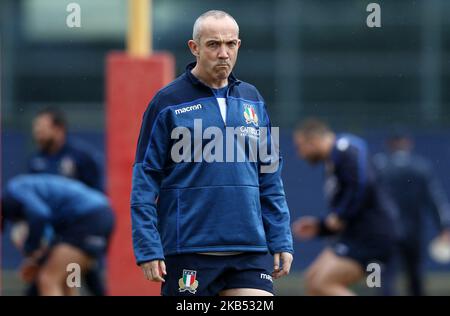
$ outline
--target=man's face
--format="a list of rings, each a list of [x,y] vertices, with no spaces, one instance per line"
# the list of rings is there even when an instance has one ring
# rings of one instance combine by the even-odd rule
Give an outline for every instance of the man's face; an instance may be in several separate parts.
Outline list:
[[[48,151],[53,145],[56,139],[56,135],[59,131],[58,127],[53,124],[52,119],[49,115],[44,114],[36,117],[33,122],[33,127],[32,129],[33,137],[37,144],[40,149],[44,151]]]
[[[410,151],[413,149],[414,145],[413,141],[409,138],[405,137],[399,137],[388,141],[388,146],[389,150],[393,152],[398,151]]]
[[[294,143],[296,147],[299,156],[307,161],[312,164],[316,164],[323,160],[323,156],[321,148],[322,148],[322,138],[319,136],[307,136],[300,133],[294,133]]]
[[[239,47],[241,42],[238,38],[238,30],[236,25],[233,20],[227,17],[217,19],[213,17],[209,17],[202,22],[200,39],[194,50],[197,57],[197,63],[202,72],[204,72],[211,80],[218,81],[227,79],[231,72],[236,62]]]

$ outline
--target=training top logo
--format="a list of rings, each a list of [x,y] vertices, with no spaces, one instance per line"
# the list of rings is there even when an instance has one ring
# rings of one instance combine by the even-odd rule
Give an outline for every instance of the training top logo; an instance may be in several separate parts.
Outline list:
[[[244,117],[247,124],[253,123],[255,126],[258,126],[258,117],[255,110],[253,106],[249,104],[244,104]]]
[[[183,274],[182,278],[179,279],[179,292],[183,292],[188,291],[193,294],[195,294],[199,284],[197,280],[196,279],[196,273],[198,273],[194,270],[183,270]]]
[[[174,111],[176,115],[181,114],[183,113],[192,111],[202,109],[202,105],[201,104],[198,104],[194,105],[188,106],[178,109],[177,109]]]
[[[74,161],[71,157],[65,156],[61,161],[59,167],[59,172],[65,176],[70,177],[74,177],[76,173],[76,165]]]

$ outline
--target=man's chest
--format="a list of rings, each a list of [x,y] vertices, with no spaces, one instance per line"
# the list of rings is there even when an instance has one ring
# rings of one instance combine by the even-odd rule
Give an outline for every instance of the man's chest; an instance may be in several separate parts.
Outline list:
[[[184,127],[193,130],[201,126],[202,130],[209,128],[216,128],[223,129],[227,127],[243,128],[250,127],[257,129],[264,124],[264,107],[262,102],[254,102],[236,98],[227,98],[225,101],[225,107],[222,103],[222,113],[217,98],[209,98],[204,100],[200,100],[192,103],[172,107],[171,110],[173,115],[175,127]]]

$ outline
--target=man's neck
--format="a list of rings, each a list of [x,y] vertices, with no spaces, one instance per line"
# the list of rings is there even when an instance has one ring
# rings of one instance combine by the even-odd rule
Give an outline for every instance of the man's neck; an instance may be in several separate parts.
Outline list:
[[[211,78],[208,78],[208,76],[200,71],[197,67],[197,64],[191,71],[192,74],[200,81],[207,86],[214,89],[219,89],[224,87],[228,85],[228,78],[222,80],[222,79],[215,80]]]
[[[59,152],[63,147],[65,143],[65,138],[62,139],[53,143],[51,147],[48,149],[48,153],[52,155],[53,155]]]

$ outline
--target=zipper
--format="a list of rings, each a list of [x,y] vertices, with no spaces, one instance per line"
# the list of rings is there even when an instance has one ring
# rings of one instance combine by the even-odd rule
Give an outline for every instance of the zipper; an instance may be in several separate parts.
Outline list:
[[[228,112],[229,112],[229,108],[228,103],[229,92],[232,87],[240,81],[238,80],[235,81],[228,84],[228,86],[225,99],[226,105],[226,117],[224,121],[220,110],[220,106],[217,100],[217,98],[212,89],[212,88],[205,85],[205,86],[209,88],[212,95],[213,95],[216,106],[216,108],[218,112],[220,120],[223,124],[223,127],[226,128],[227,126],[227,121],[229,117]]]
[[[224,120],[221,113],[220,108],[220,106],[217,100],[217,98],[214,93],[212,89],[213,88],[210,88],[213,95],[215,104],[216,104],[216,108],[218,112],[219,118],[223,125],[223,128],[226,128],[226,121],[228,117],[228,114],[226,114],[225,122]],[[226,112],[228,109],[228,105],[226,105]]]
[[[225,101],[226,103],[226,112],[225,127],[227,126],[226,121],[228,120],[229,116],[229,105],[228,100],[229,96],[229,92],[232,87],[240,81],[237,80],[229,84],[227,89]]]

